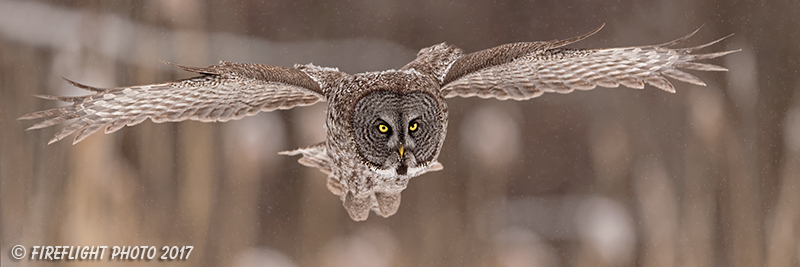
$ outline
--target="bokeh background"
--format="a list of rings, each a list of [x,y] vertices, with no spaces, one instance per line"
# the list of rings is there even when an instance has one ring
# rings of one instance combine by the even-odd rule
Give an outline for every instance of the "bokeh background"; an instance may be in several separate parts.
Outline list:
[[[1,1],[0,10],[0,263],[4,266],[102,265],[269,266],[800,266],[800,239],[800,51],[800,1],[656,0],[585,1],[459,1],[399,0],[305,1],[289,0]],[[324,104],[268,113],[226,123],[145,123],[108,135],[98,133],[74,146],[69,139],[47,146],[47,141],[60,127],[24,132],[34,122],[14,120],[21,115],[63,104],[31,97],[35,94],[82,95],[89,93],[69,86],[61,77],[100,87],[155,83],[194,76],[159,63],[159,59],[192,66],[206,66],[222,60],[286,66],[311,62],[351,73],[397,68],[412,60],[419,49],[445,40],[470,52],[510,42],[568,38],[588,31],[606,22],[602,32],[571,47],[589,48],[657,44],[677,38],[705,25],[687,45],[701,44],[732,33],[736,35],[704,51],[743,50],[711,62],[731,69],[724,73],[694,73],[709,85],[705,87],[676,82],[677,94],[669,94],[649,86],[643,90],[619,88],[545,96],[524,102],[471,99],[450,99],[450,131],[439,159],[446,169],[413,179],[405,191],[399,212],[388,219],[372,214],[367,222],[352,222],[337,197],[326,190],[324,174],[276,153],[324,141]],[[17,244],[89,246],[195,246],[189,260],[169,262],[150,261],[46,262],[10,259],[10,248]]]

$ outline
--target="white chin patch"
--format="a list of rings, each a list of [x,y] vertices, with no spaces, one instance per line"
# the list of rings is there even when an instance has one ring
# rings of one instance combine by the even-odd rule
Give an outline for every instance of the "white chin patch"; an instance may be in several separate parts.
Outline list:
[[[412,177],[418,176],[425,173],[428,168],[428,166],[420,166],[416,167],[410,167],[407,169],[407,173],[405,175]],[[371,168],[372,170],[380,175],[390,177],[394,177],[398,176],[397,170],[396,168],[382,169],[375,168]]]
[[[374,172],[378,173],[379,175],[386,176],[391,176],[389,177],[395,176],[397,175],[396,170],[397,169],[392,168],[388,169],[384,169],[372,168]]]

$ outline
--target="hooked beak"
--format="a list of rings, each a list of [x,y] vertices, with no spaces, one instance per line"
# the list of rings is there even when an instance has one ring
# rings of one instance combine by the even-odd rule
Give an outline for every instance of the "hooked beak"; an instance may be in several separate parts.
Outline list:
[[[401,146],[399,148],[399,152],[401,159],[403,156],[404,152],[404,148],[405,147]]]

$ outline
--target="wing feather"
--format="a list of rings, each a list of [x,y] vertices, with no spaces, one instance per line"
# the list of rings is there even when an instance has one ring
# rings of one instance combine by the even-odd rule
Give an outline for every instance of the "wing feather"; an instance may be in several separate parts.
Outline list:
[[[722,41],[730,35],[699,46],[673,49],[669,48],[686,40],[693,35],[696,31],[676,40],[661,45],[603,49],[571,49],[559,47],[584,39],[598,30],[574,38],[558,41],[508,44],[462,56],[455,61],[442,86],[441,90],[443,97],[472,97],[523,100],[537,97],[546,92],[569,93],[575,90],[591,90],[598,86],[612,88],[620,85],[641,90],[647,84],[669,92],[675,92],[674,86],[666,77],[697,85],[706,85],[702,80],[679,69],[707,71],[727,71],[727,69],[713,64],[694,62],[696,61],[717,58],[741,50],[734,50],[693,55],[692,51],[704,48]]]
[[[21,116],[19,120],[45,119],[28,128],[28,130],[40,129],[64,122],[69,123],[48,142],[53,143],[77,132],[73,143],[79,142],[95,132],[104,128],[106,133],[112,133],[124,127],[138,124],[149,118],[156,123],[189,120],[208,122],[225,121],[241,118],[261,112],[310,105],[325,99],[320,83],[302,70],[256,64],[248,64],[221,62],[220,64],[202,68],[181,66],[167,63],[178,68],[203,74],[193,78],[166,83],[105,89],[92,87],[65,79],[69,83],[77,87],[96,92],[92,95],[76,97],[38,96],[42,98],[72,103],[72,105],[39,111]],[[306,66],[311,71],[316,66]],[[335,71],[324,69],[329,72]]]
[[[326,142],[322,142],[304,148],[300,148],[295,150],[289,151],[283,151],[278,153],[281,155],[286,155],[290,156],[301,155],[303,156],[297,161],[305,166],[312,167],[316,167],[321,171],[325,173],[330,175],[332,173],[331,164],[331,160],[327,153],[327,147]]]

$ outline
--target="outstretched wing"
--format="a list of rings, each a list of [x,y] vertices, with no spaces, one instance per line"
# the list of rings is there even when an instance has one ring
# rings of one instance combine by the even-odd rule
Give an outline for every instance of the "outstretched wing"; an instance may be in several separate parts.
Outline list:
[[[677,40],[659,45],[622,48],[596,49],[569,49],[560,47],[585,39],[600,30],[603,26],[591,32],[571,39],[540,42],[507,44],[465,55],[456,60],[449,69],[441,89],[443,96],[448,98],[456,96],[522,100],[533,98],[546,92],[569,93],[575,90],[590,90],[597,86],[606,87],[617,87],[621,84],[627,87],[641,89],[647,83],[666,91],[676,92],[673,86],[664,76],[698,85],[705,85],[700,79],[679,69],[690,69],[704,71],[728,71],[723,67],[694,61],[720,57],[740,50],[700,54],[691,54],[694,50],[706,47],[721,41],[731,35],[697,47],[673,49],[669,48],[693,36],[697,30]]]
[[[260,64],[222,63],[203,68],[181,66],[165,63],[185,70],[200,73],[204,75],[179,81],[150,85],[102,89],[67,81],[77,87],[96,92],[92,95],[77,97],[39,96],[46,99],[58,100],[72,103],[72,105],[30,113],[19,118],[23,120],[34,119],[46,119],[26,129],[32,130],[51,126],[66,121],[71,121],[48,142],[53,143],[73,133],[78,133],[73,142],[77,143],[103,127],[108,134],[126,126],[133,126],[149,118],[154,122],[197,120],[205,122],[228,121],[261,112],[310,105],[325,99],[319,83],[301,70]]]

